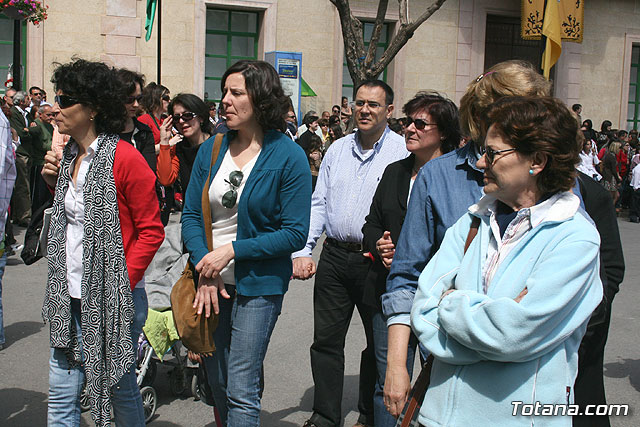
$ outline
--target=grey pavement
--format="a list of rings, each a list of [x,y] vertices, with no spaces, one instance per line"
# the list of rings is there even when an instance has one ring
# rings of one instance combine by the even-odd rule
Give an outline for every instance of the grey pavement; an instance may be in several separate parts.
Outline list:
[[[43,325],[40,314],[46,279],[46,260],[42,260],[31,266],[25,266],[18,257],[9,258],[3,282],[4,321],[7,345],[0,353],[0,426],[26,426],[33,427],[46,425],[49,344],[48,325]],[[313,402],[313,384],[309,359],[309,349],[313,335],[312,301],[313,280],[304,282],[293,281],[285,297],[282,313],[276,325],[265,361],[265,389],[262,401],[262,426],[301,426],[311,413]],[[640,289],[637,278],[640,274],[640,226],[621,219],[619,222],[627,266],[625,280],[615,301],[605,363],[605,379],[609,403],[630,403],[632,415],[612,418],[613,427],[630,427],[640,425],[640,393],[640,356],[639,351],[640,309]],[[215,426],[211,408],[189,396],[176,397],[171,393],[168,378],[170,367],[160,365],[154,386],[157,392],[159,405],[151,426]],[[351,427],[357,419],[357,396],[359,355],[364,347],[364,338],[359,317],[354,315],[347,340],[343,409],[345,427]],[[83,416],[83,425],[94,425],[86,412]]]

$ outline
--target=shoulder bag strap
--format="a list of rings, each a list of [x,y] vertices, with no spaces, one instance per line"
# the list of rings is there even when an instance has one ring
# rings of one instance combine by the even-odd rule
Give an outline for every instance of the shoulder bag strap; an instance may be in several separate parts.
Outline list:
[[[216,135],[212,149],[212,152],[209,171],[207,178],[203,187],[202,198],[202,214],[207,242],[207,246],[210,253],[213,249],[212,232],[212,217],[209,197],[209,193],[211,174],[212,167],[215,163],[218,157],[222,143],[223,138],[223,134],[220,133]]]
[[[478,232],[479,224],[480,226],[480,218],[475,216],[474,216],[472,220],[464,248],[464,252],[465,254],[470,245],[476,236]]]
[[[396,425],[400,427],[408,427],[413,426],[412,421],[417,417],[417,413],[420,409],[425,397],[429,385],[434,357],[430,353],[411,391],[406,405],[402,415],[398,420]],[[464,248],[465,253],[476,236],[480,225],[480,218],[474,216],[472,220]]]

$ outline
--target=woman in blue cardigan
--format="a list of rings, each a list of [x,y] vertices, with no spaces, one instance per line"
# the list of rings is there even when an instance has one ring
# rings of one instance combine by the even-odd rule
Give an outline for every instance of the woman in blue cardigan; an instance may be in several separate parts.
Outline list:
[[[213,336],[217,349],[213,356],[204,359],[216,406],[225,425],[259,426],[262,363],[292,274],[291,253],[304,247],[309,226],[311,195],[311,178],[306,157],[302,149],[283,133],[288,103],[274,68],[266,62],[242,60],[225,71],[221,83],[226,123],[231,131],[224,137],[217,159],[211,164],[214,137],[204,142],[196,158],[186,196],[182,222],[183,238],[200,278],[194,305],[208,316],[213,312],[219,315],[219,324]],[[209,252],[202,219],[202,192],[211,168],[209,194],[213,226],[213,251]]]

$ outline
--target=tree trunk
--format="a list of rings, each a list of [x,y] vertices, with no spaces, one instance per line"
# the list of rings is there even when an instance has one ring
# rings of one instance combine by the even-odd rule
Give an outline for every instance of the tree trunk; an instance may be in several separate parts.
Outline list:
[[[408,15],[408,0],[398,0],[399,16],[399,22],[398,29],[391,39],[387,48],[380,59],[375,60],[376,47],[380,37],[388,5],[388,0],[379,0],[378,9],[370,43],[368,48],[365,52],[362,25],[361,21],[354,17],[350,8],[349,0],[330,0],[337,10],[340,18],[344,45],[344,51],[349,72],[354,84],[354,92],[353,96],[355,99],[355,88],[363,81],[377,78],[389,64],[401,49],[413,35],[416,29],[441,7],[446,0],[435,0],[415,21],[410,21]]]

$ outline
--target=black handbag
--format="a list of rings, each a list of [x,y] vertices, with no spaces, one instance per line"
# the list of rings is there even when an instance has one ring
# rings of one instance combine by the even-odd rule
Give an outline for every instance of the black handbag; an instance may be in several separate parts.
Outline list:
[[[30,265],[36,262],[46,256],[46,248],[47,238],[53,202],[53,196],[48,201],[32,213],[31,220],[25,232],[24,246],[20,254],[20,256],[26,265]]]

